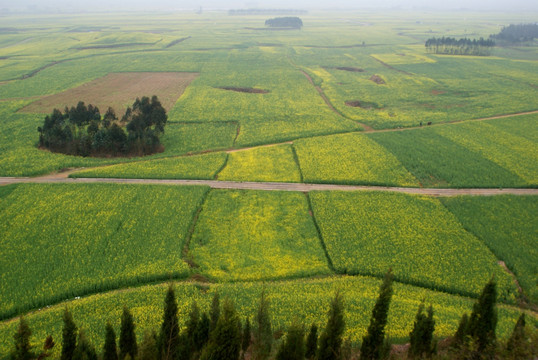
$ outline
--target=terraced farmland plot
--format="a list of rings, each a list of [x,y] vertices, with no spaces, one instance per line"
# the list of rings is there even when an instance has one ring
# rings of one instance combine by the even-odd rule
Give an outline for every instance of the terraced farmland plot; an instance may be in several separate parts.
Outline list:
[[[318,183],[357,184],[382,185],[418,186],[418,182],[402,165],[394,155],[378,144],[362,134],[344,134],[297,140],[294,144],[305,182]]]
[[[454,128],[462,126],[462,124],[441,126],[436,128],[422,129],[408,131],[367,134],[366,136],[380,144],[390,151],[420,182],[424,187],[514,187],[523,186],[528,183],[508,169],[504,167],[490,157],[474,149],[467,148],[460,142],[440,135],[446,127]],[[457,131],[463,136],[474,138],[479,136],[477,124],[470,124],[465,132]],[[499,139],[492,139],[493,143],[488,145],[492,148],[498,146]]]
[[[104,115],[108,107],[112,107],[120,117],[128,106],[132,105],[136,98],[157,95],[164,108],[169,111],[187,87],[198,75],[197,73],[165,72],[134,72],[132,73],[112,73],[103,77],[69,90],[43,98],[22,109],[23,112],[50,114],[54,108],[61,109],[74,106],[80,101],[97,106]]]
[[[532,187],[538,186],[538,143],[527,139],[523,137],[511,134],[485,122],[461,124],[457,126],[447,126],[436,128],[435,132],[479,154],[485,158],[503,167],[516,174],[523,180],[525,185]]]
[[[441,198],[442,203],[454,214],[467,230],[474,234],[488,246],[515,274],[524,292],[533,303],[538,303],[538,266],[536,262],[538,258],[538,225],[536,221],[536,214],[538,214],[538,205],[537,198],[533,196],[498,196],[494,197],[465,197]]]
[[[226,190],[211,190],[200,214],[191,240],[189,254],[192,259],[200,268],[201,273],[213,279],[224,280],[254,280],[296,277],[330,273],[325,256],[312,219],[308,213],[308,204],[304,195],[299,193]]]
[[[511,135],[523,137],[524,138],[535,143],[538,143],[538,126],[535,125],[538,123],[538,114],[532,114],[530,115],[526,115],[514,117],[510,117],[491,120],[490,119],[487,123],[503,131],[510,133]]]
[[[414,284],[452,293],[477,296],[490,277],[494,275],[498,282],[499,296],[502,301],[514,301],[516,295],[515,286],[511,278],[497,263],[497,259],[481,241],[466,231],[452,214],[436,199],[420,196],[391,193],[355,192],[351,193],[337,192],[312,192],[311,197],[313,210],[329,255],[336,271],[342,273],[381,276],[391,267],[396,279],[405,283]]]
[[[233,300],[242,320],[254,316],[262,289],[267,292],[270,303],[270,313],[274,331],[287,328],[295,315],[308,326],[313,322],[325,327],[330,302],[338,290],[343,295],[346,327],[344,335],[356,344],[366,332],[371,312],[378,294],[380,280],[366,277],[344,277],[318,279],[266,282],[229,283],[213,284],[175,283],[180,328],[185,326],[192,301],[196,301],[202,311],[208,311],[214,294],[217,290],[222,298],[227,297]],[[118,334],[123,303],[130,308],[135,320],[137,337],[139,343],[145,331],[158,329],[162,321],[163,306],[167,283],[130,289],[124,291],[99,294],[67,303],[77,325],[81,326],[97,349],[102,349],[106,322],[110,321]],[[416,287],[394,283],[394,294],[390,306],[387,328],[387,335],[395,342],[405,342],[413,324],[415,313],[423,298],[427,304],[432,304],[435,312],[435,336],[444,337],[452,335],[456,330],[459,319],[464,312],[471,313],[473,300]],[[65,303],[25,316],[32,330],[32,344],[41,347],[43,339],[50,334],[56,339],[61,339],[62,319]],[[510,334],[520,312],[512,307],[500,306],[497,336],[505,340]],[[0,339],[12,339],[19,321],[0,322]],[[12,345],[10,341],[0,341],[0,353],[7,354]],[[534,319],[527,315],[527,326],[537,326]],[[54,356],[59,357],[61,346],[54,347]]]
[[[159,159],[120,164],[79,171],[71,175],[71,177],[110,178],[169,179],[200,179],[211,180],[223,166],[226,160],[227,154],[220,153]]]
[[[253,181],[276,182],[301,182],[301,175],[297,164],[294,157],[292,146],[287,144],[278,146],[264,147],[260,147],[252,149],[239,151],[230,153],[228,159],[226,166],[218,175],[218,180]]]
[[[0,274],[0,318],[12,316],[26,310],[39,307],[77,296],[162,279],[185,277],[190,271],[181,257],[183,241],[194,214],[208,188],[197,187],[136,186],[101,184],[86,185],[82,184],[26,185],[21,184],[0,202]]]

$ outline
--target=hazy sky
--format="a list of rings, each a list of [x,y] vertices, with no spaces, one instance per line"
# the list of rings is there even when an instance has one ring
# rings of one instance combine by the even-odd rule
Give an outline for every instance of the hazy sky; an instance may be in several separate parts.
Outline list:
[[[30,9],[47,9],[51,10],[62,9],[67,11],[84,9],[88,11],[97,10],[109,10],[132,9],[139,10],[146,9],[163,10],[196,9],[201,6],[206,9],[215,8],[223,9],[238,8],[298,8],[305,9],[310,8],[315,9],[338,8],[402,8],[406,9],[419,8],[446,9],[519,10],[527,10],[538,11],[538,0],[532,0],[324,0],[205,0],[85,0],[0,0],[0,9],[8,9],[12,11]]]

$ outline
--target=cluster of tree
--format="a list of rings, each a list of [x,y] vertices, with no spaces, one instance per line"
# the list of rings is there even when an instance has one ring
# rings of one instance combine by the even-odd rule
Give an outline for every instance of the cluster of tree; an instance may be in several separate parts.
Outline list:
[[[265,21],[265,25],[270,27],[279,28],[294,28],[298,29],[302,28],[303,24],[301,19],[297,17],[276,17],[278,18],[269,19]]]
[[[74,322],[71,314],[66,307],[63,317],[61,360],[134,360],[236,360],[248,358],[256,360],[272,359],[281,360],[345,360],[357,357],[361,360],[383,359],[389,357],[391,346],[385,334],[388,313],[393,291],[392,287],[393,275],[389,269],[381,285],[378,298],[373,309],[367,333],[363,338],[360,350],[352,348],[351,343],[343,337],[345,326],[343,297],[337,292],[330,305],[327,323],[318,337],[318,327],[314,322],[307,332],[304,325],[296,318],[288,328],[283,339],[276,341],[278,332],[273,332],[270,316],[270,304],[263,290],[252,325],[249,317],[242,323],[232,301],[225,299],[221,307],[219,293],[215,294],[209,311],[202,313],[194,301],[184,328],[180,331],[178,316],[178,308],[173,287],[169,287],[165,298],[163,319],[159,331],[147,332],[138,345],[135,333],[135,324],[128,308],[124,306],[118,343],[113,327],[106,324],[104,345],[100,355]],[[496,285],[492,279],[485,287],[470,316],[464,315],[446,353],[441,355],[443,359],[493,359],[500,356],[511,359],[527,359],[537,355],[536,348],[531,348],[526,331],[524,314],[520,317],[508,342],[502,349],[497,345],[495,331],[497,321],[496,304]],[[436,357],[437,343],[433,336],[435,325],[432,306],[424,314],[424,303],[418,309],[410,336],[410,344],[406,355],[409,360]],[[52,337],[47,337],[42,351],[38,354],[34,353],[30,344],[31,332],[25,319],[21,317],[18,329],[14,337],[14,349],[10,355],[13,360],[45,359],[54,345]]]
[[[163,132],[167,119],[167,113],[155,95],[151,99],[147,97],[137,98],[132,107],[128,107],[120,121],[116,116],[115,112],[110,106],[102,118],[98,108],[90,104],[86,106],[81,100],[76,107],[66,108],[63,113],[59,109],[54,109],[51,115],[46,116],[42,127],[38,127],[39,137],[39,146],[53,151],[71,155],[86,156],[122,156],[131,155],[142,156],[163,150],[159,137]]]
[[[252,8],[250,9],[230,9],[228,12],[229,15],[303,15],[309,12],[305,10],[295,9],[262,9]]]
[[[516,44],[533,41],[536,38],[538,38],[538,23],[532,23],[530,24],[512,24],[507,27],[503,27],[501,31],[497,34],[489,36],[492,39],[512,44]]]
[[[459,39],[447,37],[437,38],[434,37],[427,40],[425,46],[428,52],[437,54],[460,55],[488,56],[491,52],[491,48],[495,46],[495,42],[491,39],[486,39],[482,38],[478,39],[471,39],[463,38]]]

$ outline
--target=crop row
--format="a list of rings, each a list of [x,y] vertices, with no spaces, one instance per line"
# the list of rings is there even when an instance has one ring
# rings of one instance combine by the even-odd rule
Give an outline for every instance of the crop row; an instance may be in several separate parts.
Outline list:
[[[186,277],[190,271],[181,256],[185,237],[193,216],[208,188],[202,187],[133,186],[103,184],[21,185],[12,188],[10,194],[0,199],[0,254],[0,304],[0,317],[5,318],[22,312],[83,294],[170,278]]]
[[[344,295],[345,336],[356,344],[366,332],[371,311],[378,294],[380,280],[367,277],[349,277],[345,276],[319,279],[282,281],[265,283],[259,282],[211,284],[200,284],[189,282],[176,283],[175,288],[178,304],[178,311],[181,327],[185,326],[192,302],[196,301],[202,311],[208,311],[214,293],[219,292],[221,298],[228,297],[234,301],[243,322],[247,316],[254,316],[263,288],[270,300],[270,313],[274,331],[287,328],[295,316],[308,325],[314,322],[321,327],[325,325],[329,303],[337,291]],[[76,324],[83,328],[90,340],[100,349],[103,343],[105,323],[110,322],[119,334],[120,319],[123,305],[129,306],[133,315],[138,339],[148,330],[157,329],[162,320],[163,307],[166,284],[134,288],[124,291],[99,294],[66,303],[73,315]],[[471,313],[473,300],[403,284],[395,283],[393,296],[388,316],[387,335],[392,341],[405,342],[412,327],[416,310],[422,300],[433,305],[435,321],[435,336],[442,337],[453,335],[457,327],[459,319],[464,312]],[[66,305],[62,304],[25,316],[32,330],[32,343],[39,347],[44,338],[50,334],[58,344],[61,338],[62,314]],[[520,311],[506,306],[499,306],[499,321],[496,334],[501,338],[505,338],[510,334]],[[17,325],[16,321],[0,322],[0,338],[7,340],[0,342],[0,354],[7,354],[12,346],[11,340]],[[527,317],[529,326],[537,326],[535,318]],[[55,355],[59,355],[57,346]]]

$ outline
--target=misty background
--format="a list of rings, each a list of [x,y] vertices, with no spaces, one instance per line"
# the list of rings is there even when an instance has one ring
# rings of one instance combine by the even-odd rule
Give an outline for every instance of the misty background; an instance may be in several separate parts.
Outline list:
[[[538,1],[534,0],[404,0],[287,0],[155,0],[95,0],[91,1],[83,0],[0,0],[0,11],[4,13],[8,12],[79,12],[124,11],[128,10],[137,11],[147,10],[166,11],[195,11],[201,8],[205,10],[220,10],[254,8],[273,9],[277,8],[284,9],[310,9],[314,10],[331,9],[382,9],[437,10],[469,10],[492,11],[538,11]]]

